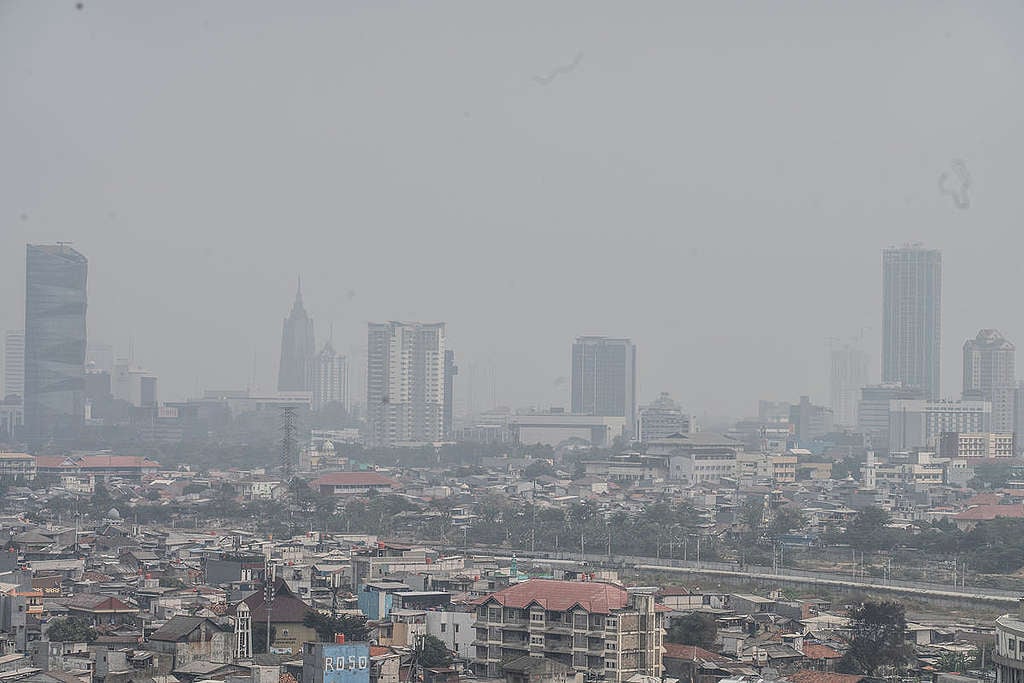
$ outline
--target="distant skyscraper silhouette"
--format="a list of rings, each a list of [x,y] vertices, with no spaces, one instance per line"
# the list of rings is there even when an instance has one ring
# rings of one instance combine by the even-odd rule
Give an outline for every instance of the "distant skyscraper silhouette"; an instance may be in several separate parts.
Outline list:
[[[572,348],[571,397],[571,409],[573,413],[601,416],[625,417],[628,432],[632,433],[636,423],[636,347],[629,339],[594,336],[583,336],[577,338]]]
[[[25,338],[23,330],[12,330],[6,332],[4,337],[3,368],[3,389],[0,393],[0,400],[12,395],[24,398],[24,380],[25,370],[24,366]]]
[[[992,402],[991,431],[998,433],[1012,433],[1014,429],[1014,397],[1016,388],[1015,367],[1015,345],[994,329],[982,329],[974,339],[966,341],[963,348],[963,398]]]
[[[373,443],[386,445],[398,442],[435,442],[443,440],[446,375],[446,336],[445,323],[393,322],[370,323],[368,327],[367,380],[367,410]]]
[[[317,411],[321,410],[328,405],[334,403],[343,405],[347,410],[347,364],[345,356],[339,355],[334,348],[332,342],[328,340],[314,359],[311,389],[313,393],[312,408]]]
[[[24,402],[26,438],[34,449],[53,439],[62,440],[73,439],[79,432],[84,422],[84,380],[86,344],[87,258],[65,244],[31,245],[27,246],[26,269],[25,356]]]
[[[831,351],[830,393],[832,410],[835,423],[842,426],[852,428],[857,425],[857,408],[861,395],[861,389],[868,384],[868,356],[860,349],[848,345],[841,348],[836,348]]]
[[[927,398],[937,400],[940,396],[941,276],[941,252],[914,244],[883,250],[883,382],[900,382],[906,387],[921,387]]]
[[[291,313],[284,321],[283,326],[278,382],[278,391],[307,391],[311,390],[315,351],[314,324],[303,305],[300,279]]]

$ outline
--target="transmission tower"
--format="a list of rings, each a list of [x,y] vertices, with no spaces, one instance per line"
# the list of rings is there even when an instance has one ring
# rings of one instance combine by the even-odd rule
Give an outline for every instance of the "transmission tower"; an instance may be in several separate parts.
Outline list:
[[[295,458],[294,454],[297,446],[295,421],[296,419],[296,408],[293,406],[284,406],[282,409],[282,436],[280,456],[280,464],[282,475],[289,482],[293,473]]]

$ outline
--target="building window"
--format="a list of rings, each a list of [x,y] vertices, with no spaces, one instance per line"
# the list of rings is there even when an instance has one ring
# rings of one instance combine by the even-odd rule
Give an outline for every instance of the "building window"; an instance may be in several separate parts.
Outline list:
[[[440,631],[441,633],[445,633],[446,631],[446,625],[445,623],[441,623],[440,626]]]
[[[455,633],[459,633],[459,626],[461,626],[457,623],[455,623],[454,626],[454,631]]]
[[[530,645],[544,646],[544,636],[530,636]]]
[[[614,669],[616,668],[616,664],[614,661],[606,660],[605,663],[605,668],[608,669]]]
[[[538,622],[542,623],[544,620],[544,614],[541,612],[532,612],[531,615],[531,621],[536,623]]]

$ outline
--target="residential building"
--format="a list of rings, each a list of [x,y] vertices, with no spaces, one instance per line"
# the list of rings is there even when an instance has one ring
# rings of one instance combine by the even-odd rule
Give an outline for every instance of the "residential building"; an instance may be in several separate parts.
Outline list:
[[[53,245],[27,245],[26,268],[24,417],[26,438],[31,446],[39,446],[53,439],[69,439],[76,437],[85,422],[84,382],[86,338],[87,258],[67,245],[62,243]]]
[[[223,625],[216,620],[207,617],[176,615],[166,622],[151,635],[145,644],[147,650],[172,656],[174,670],[180,669],[191,662],[198,661],[221,663],[232,663],[233,657],[234,634],[229,626]]]
[[[426,612],[426,625],[427,633],[440,639],[450,651],[456,652],[459,658],[470,660],[474,652],[473,643],[475,636],[473,624],[476,619],[475,612],[430,610]]]
[[[948,458],[989,458],[1010,457],[1014,455],[1014,434],[946,432],[940,435],[939,448],[939,455]]]
[[[981,329],[975,339],[966,341],[963,348],[963,398],[988,401],[992,403],[991,428],[995,433],[1012,433],[1014,429],[1016,380],[1015,373],[1015,346],[996,329]]]
[[[637,427],[635,433],[637,439],[644,442],[680,434],[685,434],[695,431],[695,422],[691,415],[684,413],[680,405],[673,400],[667,392],[662,392],[658,399],[647,405],[640,408]]]
[[[29,454],[21,453],[10,453],[0,452],[0,481],[5,481],[9,482],[19,479],[31,480],[35,478],[36,474],[36,469],[35,458]]]
[[[480,598],[477,608],[475,650],[473,663],[480,676],[497,677],[502,662],[526,655],[548,658],[584,673],[589,677],[619,683],[637,675],[660,678],[662,673],[663,609],[655,605],[654,589],[635,588],[629,589],[610,583],[532,579]]]
[[[831,406],[835,423],[851,429],[857,425],[857,411],[861,388],[868,384],[868,355],[858,348],[847,345],[841,348],[832,349],[831,354],[830,392]]]
[[[310,386],[315,353],[314,323],[307,313],[303,304],[300,280],[291,312],[283,323],[281,350],[278,377],[278,392],[304,392],[310,390]]]
[[[243,601],[251,615],[251,624],[271,624],[271,652],[297,654],[303,650],[303,643],[320,640],[316,631],[304,623],[307,616],[316,611],[296,596],[280,576],[273,581],[273,587],[268,597],[266,590],[259,590],[246,597]],[[238,604],[230,612],[230,616],[237,616]]]
[[[938,401],[916,400],[892,400],[890,404],[889,451],[905,451],[921,448],[937,448],[939,438],[943,433],[952,432],[974,433],[991,431],[991,403],[987,401]]]
[[[833,413],[831,409],[821,406],[811,404],[808,396],[801,396],[798,404],[791,406],[789,422],[793,426],[795,438],[800,444],[804,445],[833,431],[834,425]]]
[[[1024,599],[1021,599],[1017,612],[1003,615],[997,618],[995,624],[995,648],[992,656],[996,669],[996,683],[1024,683]]]
[[[445,381],[444,388],[443,411],[443,436],[445,440],[452,440],[454,433],[454,385],[455,377],[458,373],[458,368],[455,363],[454,351],[448,348],[444,353],[444,375]]]
[[[899,382],[906,386],[922,388],[927,399],[937,400],[940,396],[941,278],[941,252],[915,244],[885,249],[883,253],[883,337],[882,382]]]
[[[865,436],[868,446],[878,449],[888,448],[889,440],[890,405],[893,400],[911,400],[924,398],[923,390],[916,387],[906,387],[897,382],[866,386],[861,389],[861,398],[858,405],[857,431]]]
[[[571,395],[571,413],[625,418],[627,430],[633,431],[636,423],[636,394],[637,378],[635,346],[630,339],[598,336],[581,336],[576,339],[572,348]]]
[[[25,335],[23,330],[12,330],[4,333],[3,358],[2,390],[0,390],[0,401],[9,396],[15,396],[22,398],[24,394],[25,356]]]
[[[404,442],[440,442],[443,438],[444,423],[446,323],[392,322],[370,323],[368,327],[367,408],[372,442],[380,446]]]
[[[312,362],[312,376],[310,386],[312,393],[312,409],[318,412],[330,404],[341,404],[347,408],[348,382],[346,357],[337,353],[329,339]]]

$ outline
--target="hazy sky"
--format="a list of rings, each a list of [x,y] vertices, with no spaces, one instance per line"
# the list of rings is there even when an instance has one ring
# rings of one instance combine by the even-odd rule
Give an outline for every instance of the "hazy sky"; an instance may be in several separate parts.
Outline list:
[[[915,240],[943,250],[943,394],[959,394],[962,340],[989,326],[1024,345],[1024,319],[1019,310],[1024,192],[1024,9],[1019,2],[667,2],[661,3],[439,2],[142,2],[5,0],[0,9],[0,330],[23,326],[24,242],[69,240],[90,259],[89,337],[113,344],[122,355],[133,337],[137,360],[160,375],[162,400],[178,398],[205,387],[274,386],[281,327],[299,275],[321,338],[333,321],[336,345],[345,352],[365,345],[365,321],[393,319],[445,320],[461,366],[497,367],[497,400],[514,405],[567,404],[570,343],[579,333],[631,336],[638,345],[642,401],[667,389],[697,414],[751,414],[758,398],[827,400],[826,338],[864,336],[876,381],[880,362],[880,249]],[[960,210],[938,185],[954,159],[963,159],[971,175],[970,208]]]

